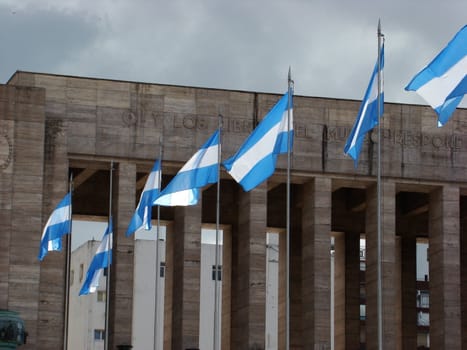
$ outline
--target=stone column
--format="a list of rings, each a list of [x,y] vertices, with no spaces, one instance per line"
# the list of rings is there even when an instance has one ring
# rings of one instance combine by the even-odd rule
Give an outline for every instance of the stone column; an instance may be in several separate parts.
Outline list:
[[[232,293],[232,349],[265,349],[265,312],[266,260],[266,234],[267,190],[266,183],[248,192],[239,189],[238,196],[238,225],[236,235],[234,251],[232,275],[234,279],[232,284],[233,288]]]
[[[410,232],[402,235],[401,244],[401,262],[400,266],[401,276],[401,312],[401,325],[402,349],[415,349],[417,345],[417,325],[416,294],[416,266],[417,262],[416,251],[416,239],[415,232]]]
[[[172,308],[173,312],[172,325],[172,349],[177,350],[181,350],[199,347],[200,287],[201,232],[202,210],[201,200],[197,205],[184,207],[174,207],[173,257],[173,285],[172,296],[173,304]]]
[[[318,177],[303,186],[302,233],[302,305],[303,345],[303,349],[330,349],[330,245],[332,193],[331,188],[331,182],[330,178]]]
[[[341,349],[356,349],[360,348],[360,286],[361,282],[360,261],[360,233],[346,232],[345,235],[345,346]]]
[[[463,196],[461,198],[461,208],[460,231],[460,256],[461,278],[461,316],[462,318],[461,323],[462,345],[462,349],[467,349],[467,197]]]
[[[110,290],[109,337],[109,349],[114,349],[119,345],[127,345],[131,344],[132,317],[133,313],[133,283],[134,261],[134,237],[126,237],[125,235],[128,225],[136,207],[135,203],[136,199],[135,195],[136,191],[136,165],[123,162],[118,164],[114,164],[113,189],[112,209],[113,217],[113,253],[110,278]]]
[[[0,91],[0,150],[1,154],[0,161],[0,230],[2,238],[0,244],[0,308],[16,311],[25,322],[26,329],[29,334],[28,341],[24,349],[43,349],[63,347],[64,273],[64,252],[50,252],[41,264],[37,259],[42,229],[54,208],[67,192],[67,182],[57,182],[57,188],[53,193],[43,194],[45,147],[45,116],[44,112],[45,90],[21,87],[1,86]],[[48,286],[42,285],[41,274],[48,279]],[[41,333],[43,323],[49,323],[49,329]]]
[[[168,350],[172,348],[172,334],[173,304],[173,281],[174,261],[173,259],[174,251],[173,247],[174,243],[173,227],[173,223],[168,223],[166,227],[166,234],[165,271],[164,306],[164,349],[168,349]]]
[[[429,199],[429,259],[430,291],[430,342],[433,349],[461,349],[460,280],[460,222],[460,193],[458,187],[446,185],[431,192]]]
[[[395,183],[382,182],[381,187],[381,247],[382,303],[383,337],[382,341],[385,349],[396,349],[396,316],[394,306],[396,302],[396,293],[394,287],[396,282],[395,273],[395,225],[396,221],[395,212]],[[378,281],[377,273],[378,251],[378,228],[377,209],[378,205],[377,196],[377,187],[376,184],[367,189],[366,228],[366,272],[365,277],[366,285],[366,345],[368,349],[378,349],[378,309],[377,305]]]
[[[291,202],[290,235],[290,258],[289,275],[290,311],[290,348],[298,350],[303,349],[302,320],[302,242],[301,217],[297,203]],[[286,242],[284,242],[284,249],[286,246]]]
[[[344,350],[346,345],[346,293],[346,285],[350,282],[346,280],[346,263],[345,234],[341,232],[333,232],[334,242],[334,249],[332,258],[333,263],[332,263],[334,274],[331,268],[331,275],[334,285],[334,310],[333,315],[334,339],[334,350]]]

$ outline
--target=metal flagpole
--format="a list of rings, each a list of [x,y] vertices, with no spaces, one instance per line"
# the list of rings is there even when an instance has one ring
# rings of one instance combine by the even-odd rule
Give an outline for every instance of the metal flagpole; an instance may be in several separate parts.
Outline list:
[[[157,348],[157,343],[158,337],[157,339],[158,325],[158,281],[160,277],[159,246],[160,219],[160,207],[158,204],[157,209],[157,224],[155,242],[155,256],[156,260],[155,265],[155,304],[154,313],[155,311],[154,318],[154,350],[158,349]],[[159,162],[162,162],[162,156],[163,148],[162,144],[163,140],[163,135],[161,135],[159,145]],[[158,187],[160,192],[161,186],[161,170],[159,170],[158,181]]]
[[[381,120],[380,122],[381,114],[381,81],[382,83],[381,74],[381,39],[382,37],[380,21],[379,19],[378,24],[377,38],[378,36],[378,64],[377,62],[378,70],[377,80],[378,86],[378,95],[377,99],[378,107],[378,145],[377,150],[378,154],[377,159],[377,276],[377,301],[378,323],[378,349],[383,350],[383,336],[382,313],[382,261],[381,257],[382,253],[382,243],[381,220]]]
[[[289,66],[288,79],[288,112],[287,139],[287,173],[286,198],[287,196],[286,205],[286,313],[286,350],[289,350],[290,344],[290,284],[289,280],[290,272],[290,178],[291,156],[291,139],[290,135],[291,125],[291,99],[292,87],[294,82],[291,78],[291,69]]]
[[[72,173],[70,174],[69,185],[70,201],[69,212],[70,222],[69,233],[66,238],[67,249],[66,256],[66,265],[65,288],[65,313],[64,336],[64,350],[67,350],[68,346],[68,338],[69,318],[69,314],[70,282],[70,276],[71,258],[72,226],[72,199],[73,181],[73,177]]]
[[[105,340],[104,349],[107,350],[109,349],[109,313],[110,297],[109,299],[110,293],[110,282],[111,268],[111,264],[108,264],[107,268],[106,285],[106,294],[105,317]],[[113,180],[113,159],[110,164],[109,197],[109,208],[108,221],[108,225],[112,225],[112,202]],[[113,227],[111,232],[109,233],[113,235]],[[113,254],[113,246],[112,248],[112,256]],[[113,238],[112,240],[112,246],[113,244]]]
[[[219,294],[218,290],[219,264],[219,238],[220,206],[220,175],[221,153],[221,140],[222,120],[222,116],[220,113],[218,116],[219,142],[218,151],[218,179],[217,183],[216,206],[216,231],[215,254],[215,278],[214,317],[213,349],[215,350],[219,349],[218,343],[219,341],[218,333],[219,327]]]

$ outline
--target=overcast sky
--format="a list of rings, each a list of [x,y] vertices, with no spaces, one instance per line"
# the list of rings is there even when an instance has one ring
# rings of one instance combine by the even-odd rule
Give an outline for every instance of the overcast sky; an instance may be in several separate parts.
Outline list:
[[[0,0],[0,83],[5,83],[16,70],[145,82],[277,93],[283,93],[287,87],[287,71],[291,65],[296,95],[354,99],[362,98],[377,56],[377,23],[380,18],[385,39],[385,101],[392,102],[426,104],[415,92],[405,92],[404,88],[414,75],[429,63],[467,21],[467,0],[281,0]]]

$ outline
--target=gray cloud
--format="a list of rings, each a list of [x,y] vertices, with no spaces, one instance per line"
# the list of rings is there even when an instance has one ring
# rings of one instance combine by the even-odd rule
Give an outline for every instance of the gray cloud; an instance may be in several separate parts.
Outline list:
[[[72,61],[79,52],[86,50],[95,39],[97,32],[96,26],[91,22],[83,18],[56,12],[38,9],[34,11],[22,10],[16,10],[0,5],[0,41],[3,47],[0,53],[0,75],[4,82],[17,70],[27,70],[56,73],[59,66],[65,62]]]
[[[298,0],[280,1],[262,0],[242,1],[202,0],[194,2],[185,0],[158,1],[138,0],[132,1],[42,0],[38,3],[31,1],[13,16],[7,6],[0,7],[0,31],[6,50],[0,54],[0,76],[4,81],[17,69],[115,79],[282,93],[286,88],[287,71],[291,65],[297,94],[339,98],[361,99],[366,88],[377,54],[376,27],[380,17],[386,39],[385,96],[388,102],[424,103],[417,95],[402,90],[411,78],[429,62],[465,23],[466,0],[451,0],[441,10],[439,1],[431,0],[353,1],[323,0]]]

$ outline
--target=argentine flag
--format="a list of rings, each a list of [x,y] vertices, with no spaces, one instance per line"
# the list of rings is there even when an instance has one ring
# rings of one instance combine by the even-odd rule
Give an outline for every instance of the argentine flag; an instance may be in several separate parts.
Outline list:
[[[99,280],[104,268],[110,266],[112,258],[113,230],[112,223],[112,219],[109,219],[109,224],[104,234],[101,242],[95,254],[86,274],[86,278],[80,291],[78,295],[86,295],[90,293],[94,293],[99,285]]]
[[[415,76],[405,89],[408,91],[416,91],[435,111],[438,115],[438,126],[441,127],[447,122],[467,91],[467,26],[464,26],[440,53],[435,57],[431,63]]]
[[[129,236],[138,230],[144,227],[146,230],[150,230],[152,226],[151,223],[151,219],[152,207],[155,200],[159,194],[160,190],[161,164],[157,159],[148,177],[144,188],[141,194],[139,203],[131,220],[125,236]]]
[[[383,116],[384,110],[383,75],[384,61],[384,45],[382,45],[379,57],[380,59],[380,64],[376,63],[368,86],[363,99],[355,122],[344,147],[344,153],[353,158],[355,167],[357,167],[360,153],[365,136],[365,135],[377,125],[379,121],[378,112],[378,99],[380,102],[380,106],[379,111]],[[378,65],[381,71],[380,77],[381,81],[381,99],[378,98]]]
[[[289,137],[291,149],[293,145],[293,102],[290,103],[290,130],[288,130],[289,125],[288,118],[289,92],[287,92],[269,112],[253,131],[234,156],[224,161],[223,164],[229,174],[242,186],[245,191],[249,191],[256,187],[268,178],[274,173],[278,154],[287,153]],[[292,101],[292,93],[290,93],[290,98]]]
[[[180,170],[168,185],[160,193],[152,205],[169,206],[183,206],[196,205],[198,202],[200,188],[208,184],[215,183],[218,181],[219,151],[219,135],[220,131],[218,129],[208,140]]]
[[[62,247],[62,236],[71,232],[71,193],[69,192],[59,203],[54,210],[48,220],[43,230],[38,258],[41,262],[46,255],[47,255],[48,251],[61,251]]]

